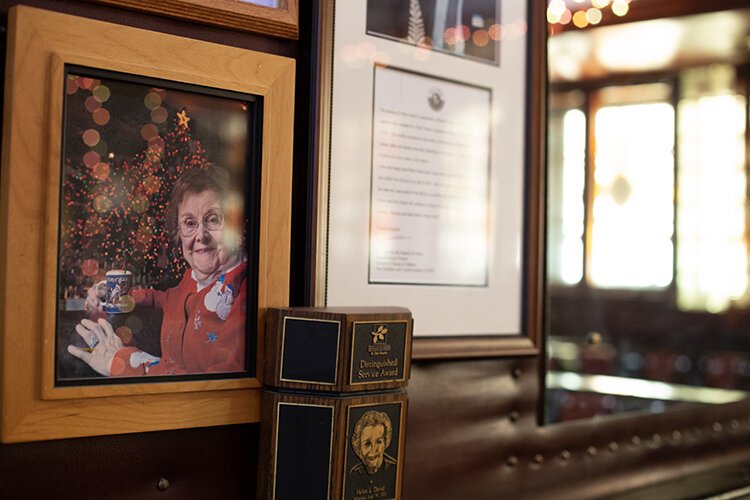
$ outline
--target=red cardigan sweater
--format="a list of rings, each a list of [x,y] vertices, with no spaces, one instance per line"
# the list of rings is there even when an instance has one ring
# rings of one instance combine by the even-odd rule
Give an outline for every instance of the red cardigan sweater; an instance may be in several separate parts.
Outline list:
[[[210,284],[199,291],[189,269],[176,287],[163,291],[149,289],[133,290],[131,294],[136,302],[142,305],[162,308],[163,312],[161,332],[161,358],[145,356],[136,347],[126,347],[118,350],[112,362],[110,376],[166,375],[226,372],[239,372],[245,370],[246,263],[242,263],[229,272],[220,276]]]

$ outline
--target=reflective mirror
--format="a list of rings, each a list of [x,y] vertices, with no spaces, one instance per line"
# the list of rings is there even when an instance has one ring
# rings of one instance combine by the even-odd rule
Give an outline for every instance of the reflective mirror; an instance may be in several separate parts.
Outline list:
[[[547,325],[546,421],[553,422],[631,411],[662,411],[677,404],[721,404],[745,398],[750,387],[750,195],[748,171],[748,85],[750,54],[750,9],[624,23],[590,29],[573,29],[580,1],[551,0],[548,14],[552,35],[548,41],[549,91],[547,198]],[[649,0],[632,2],[632,9],[648,8]]]

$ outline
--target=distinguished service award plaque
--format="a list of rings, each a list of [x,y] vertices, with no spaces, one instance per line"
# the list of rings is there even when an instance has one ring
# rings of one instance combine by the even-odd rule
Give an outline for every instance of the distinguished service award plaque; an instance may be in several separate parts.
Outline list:
[[[380,390],[405,386],[409,375],[411,351],[412,319],[410,311],[404,308],[298,308],[270,309],[267,318],[265,383],[272,387],[330,392],[349,392],[369,390]]]
[[[258,489],[258,498],[278,500],[384,500],[400,498],[407,398],[405,391],[410,371],[412,316],[408,308],[289,308],[268,310],[265,343],[264,393],[262,405]]]

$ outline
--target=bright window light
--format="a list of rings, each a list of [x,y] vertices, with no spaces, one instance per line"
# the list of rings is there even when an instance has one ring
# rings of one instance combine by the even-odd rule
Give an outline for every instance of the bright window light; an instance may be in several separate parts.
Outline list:
[[[671,284],[673,271],[674,177],[674,109],[669,103],[657,102],[603,107],[596,112],[594,127],[596,150],[595,161],[591,234],[590,277],[592,284],[604,288],[662,288]]]
[[[681,100],[679,107],[679,147],[680,169],[678,192],[677,302],[682,310],[704,310],[716,313],[725,311],[731,303],[746,294],[748,287],[748,251],[746,239],[746,217],[745,206],[747,198],[745,163],[745,98],[734,95],[712,95]]]

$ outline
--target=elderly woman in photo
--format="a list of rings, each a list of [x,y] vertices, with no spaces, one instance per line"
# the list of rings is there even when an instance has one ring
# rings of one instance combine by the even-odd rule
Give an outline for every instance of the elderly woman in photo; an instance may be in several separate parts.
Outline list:
[[[92,369],[105,376],[168,375],[243,371],[245,366],[246,261],[242,246],[242,207],[230,206],[229,178],[226,171],[214,166],[187,170],[175,184],[168,218],[189,268],[178,285],[168,290],[137,289],[131,291],[134,301],[144,307],[157,307],[163,311],[160,339],[161,357],[124,345],[109,322],[102,318],[95,322],[84,318],[75,329],[90,348],[84,349],[70,345],[67,352],[88,364]],[[87,308],[101,309],[97,289],[96,285],[88,291]]]

